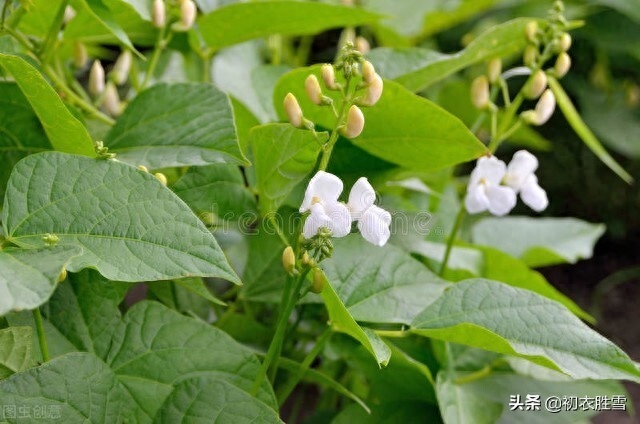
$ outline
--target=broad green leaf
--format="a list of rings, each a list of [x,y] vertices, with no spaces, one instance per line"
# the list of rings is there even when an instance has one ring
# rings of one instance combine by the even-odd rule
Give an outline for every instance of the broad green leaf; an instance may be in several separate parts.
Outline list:
[[[576,110],[572,102],[558,81],[550,76],[548,83],[555,96],[557,104],[567,120],[576,133],[598,158],[614,172],[627,183],[631,183],[633,179],[629,173],[623,169],[621,165],[609,154],[582,119],[580,115]]]
[[[483,262],[483,258],[481,253],[474,249],[465,247],[453,246],[447,264],[447,270],[459,270],[477,276],[481,274]],[[432,269],[440,269],[442,261],[445,255],[446,248],[446,244],[442,243],[437,243],[421,239],[413,240],[408,237],[403,238],[398,238],[398,244],[409,251],[420,255],[431,260],[435,265]]]
[[[48,141],[47,136],[42,126],[28,101],[16,84],[12,83],[0,83],[0,149],[3,153],[3,165],[0,169],[0,202],[3,201],[6,184],[13,166],[21,159],[29,154],[52,149]]]
[[[231,103],[233,108],[234,120],[237,131],[239,144],[242,152],[247,155],[249,144],[249,133],[252,127],[260,125],[260,123],[250,110],[241,102],[233,97],[231,97]]]
[[[217,298],[211,293],[202,279],[200,278],[190,277],[192,278],[184,278],[176,280],[175,283],[189,291],[197,295],[202,298],[207,300],[215,304],[225,306],[225,302]]]
[[[53,420],[68,423],[83,423],[89,421],[95,423],[133,422],[134,400],[125,387],[118,380],[112,370],[93,354],[76,352],[56,358],[40,366],[12,376],[0,382],[0,404],[18,406],[25,409],[32,420],[42,420],[45,416],[49,421]],[[13,419],[5,414],[4,419],[10,423],[19,423],[25,420],[19,418]],[[42,416],[35,416],[38,411]]]
[[[217,49],[249,40],[274,34],[291,35],[298,35],[315,34],[327,29],[348,26],[356,26],[373,22],[379,19],[379,15],[361,9],[322,3],[279,1],[263,1],[255,3],[238,3],[225,6],[201,17],[198,22],[203,39],[209,47]]]
[[[312,132],[307,130],[297,129],[288,124],[269,124],[253,128],[249,134],[251,150],[256,174],[260,213],[265,214],[277,211],[294,187],[302,181],[314,168],[320,151],[320,141],[325,142],[329,136],[325,133],[318,134],[320,140],[316,140]]]
[[[105,144],[118,155],[118,159],[136,165],[144,165],[150,168],[156,168],[191,165],[203,165],[219,162],[247,163],[238,146],[231,105],[227,96],[210,84],[198,83],[177,83],[175,84],[158,84],[140,93],[131,103],[105,138]]]
[[[19,311],[25,309],[34,309],[46,302],[55,290],[58,278],[64,268],[69,265],[73,257],[81,253],[81,249],[73,246],[61,246],[57,247],[44,247],[37,249],[21,249],[7,248],[0,251],[0,268],[2,272],[0,276],[0,316],[4,315],[11,311]]]
[[[0,380],[4,379],[13,374],[26,370],[35,364],[35,361],[31,354],[33,330],[29,327],[22,326],[18,327],[11,327],[0,330]]]
[[[225,381],[211,377],[201,377],[188,378],[177,384],[154,419],[154,423],[164,423],[171,424],[181,422],[197,422],[209,417],[216,422],[240,423],[282,423],[277,412],[261,402],[257,402],[250,394]]]
[[[173,191],[190,206],[194,212],[208,222],[215,223],[221,221],[236,221],[257,211],[255,196],[245,185],[242,173],[237,165],[214,164],[206,166],[190,168],[172,187]]]
[[[244,284],[239,295],[243,299],[260,302],[277,303],[281,301],[281,293],[286,281],[286,275],[283,271],[282,264],[282,252],[285,247],[282,241],[277,235],[273,226],[265,220],[260,222],[257,234],[250,234],[248,238],[249,252],[247,263],[242,278]],[[276,218],[281,217],[287,218],[287,215],[277,215]],[[283,224],[291,221],[283,220]]]
[[[136,11],[139,16],[145,20],[150,21],[152,20],[152,2],[148,0],[124,0],[124,2],[128,4]]]
[[[357,233],[334,241],[335,253],[331,259],[323,261],[322,267],[348,311],[359,322],[410,324],[417,314],[442,294],[450,284],[439,278],[423,265],[398,247],[387,245],[382,248],[374,246],[367,242]]]
[[[591,257],[593,253],[593,247],[605,230],[605,226],[601,224],[593,224],[573,218],[545,218],[508,217],[504,218],[486,218],[476,223],[472,229],[472,239],[475,244],[489,246],[497,249],[521,260],[531,267],[538,267],[568,262],[574,263],[581,259],[586,259]]]
[[[26,13],[19,19],[18,27],[23,33],[42,38],[46,36],[49,29],[53,23],[59,8],[62,3],[62,0],[33,0],[29,1],[29,6],[22,10]]]
[[[466,48],[454,54],[444,54],[421,48],[407,48],[403,49],[389,48],[381,48],[372,50],[368,55],[369,60],[376,66],[376,70],[385,78],[392,79],[399,83],[411,91],[418,92],[456,72],[476,63],[496,57],[504,57],[521,51],[525,47],[527,42],[524,33],[524,28],[531,18],[518,18],[502,24],[494,26],[474,39]]]
[[[412,325],[412,332],[429,337],[468,345],[505,354],[520,356],[538,364],[561,371],[574,378],[609,379],[625,379],[640,382],[640,368],[618,347],[583,323],[562,305],[532,292],[489,280],[473,279],[460,282],[447,289],[439,299],[432,303],[416,317]]]
[[[0,67],[12,75],[20,89],[31,105],[35,113],[38,117],[49,140],[54,149],[62,152],[82,154],[88,156],[94,156],[93,142],[86,129],[67,109],[55,91],[35,68],[24,60],[16,56],[0,54]]]
[[[487,149],[467,128],[459,119],[425,98],[415,95],[396,83],[385,80],[382,97],[375,106],[363,109],[365,124],[362,134],[351,141],[355,145],[373,155],[400,166],[424,171],[442,168],[471,160],[487,153]],[[284,119],[286,117],[282,103],[285,95],[289,92],[295,93],[306,118],[326,128],[334,128],[336,119],[328,108],[321,108],[311,102],[304,93],[304,81],[309,74],[314,74],[320,79],[320,66],[314,66],[309,68],[300,68],[288,73],[279,80],[274,92],[274,103],[279,116]],[[340,100],[334,92],[326,92],[330,96],[334,96],[334,102],[339,105]]]
[[[445,424],[494,424],[501,413],[502,408],[500,404],[487,402],[475,394],[466,389],[465,384],[458,384],[455,382],[456,374],[445,371],[440,371],[437,376],[436,387],[439,407]]]
[[[2,220],[7,238],[18,245],[31,248],[44,246],[46,234],[56,235],[59,245],[82,247],[82,253],[71,260],[68,269],[75,272],[87,267],[95,268],[108,279],[126,281],[150,281],[195,276],[221,277],[236,283],[239,281],[213,236],[202,223],[177,196],[159,182],[154,176],[117,161],[94,159],[55,152],[47,152],[29,156],[17,164],[10,178],[3,210]]]
[[[355,339],[363,345],[375,359],[380,366],[386,366],[391,356],[391,350],[381,338],[371,329],[360,327],[349,312],[323,272],[324,284],[324,288],[321,295],[329,314],[329,324],[334,331],[341,332],[347,334]]]

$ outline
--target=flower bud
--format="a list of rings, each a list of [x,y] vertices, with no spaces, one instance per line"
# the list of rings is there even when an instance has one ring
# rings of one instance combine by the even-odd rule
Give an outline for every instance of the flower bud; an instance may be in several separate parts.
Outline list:
[[[486,108],[489,104],[489,97],[490,97],[488,81],[485,75],[477,77],[473,81],[471,87],[471,98],[473,105],[477,108],[481,110]]]
[[[287,246],[283,251],[282,256],[282,263],[285,270],[288,274],[294,273],[295,265],[295,255],[293,250],[291,246]]]
[[[501,58],[495,58],[490,60],[487,66],[487,73],[488,79],[491,84],[495,84],[499,79],[501,74],[502,68]]]
[[[547,77],[544,71],[539,69],[535,72],[524,91],[525,96],[530,99],[534,99],[539,97],[545,89],[547,85]]]
[[[63,22],[65,25],[69,23],[76,15],[76,11],[75,10],[72,6],[68,5],[65,8],[63,18]]]
[[[153,25],[157,28],[163,28],[166,23],[166,11],[165,4],[163,0],[154,0],[153,4],[152,13],[152,19]]]
[[[319,268],[315,268],[314,271],[313,276],[313,280],[310,289],[312,292],[318,294],[322,292],[325,286],[325,278],[322,272]]]
[[[311,74],[306,78],[305,83],[305,90],[309,98],[314,104],[321,105],[323,101],[323,96],[321,88],[317,78],[315,75]]]
[[[157,172],[159,173],[155,173],[154,176],[162,185],[167,186],[167,178],[163,173]]]
[[[365,122],[363,113],[356,105],[352,105],[349,110],[347,118],[346,125],[342,132],[345,137],[350,138],[354,138],[360,135],[363,130]]]
[[[566,75],[569,70],[571,66],[571,59],[569,55],[565,52],[559,54],[556,60],[554,68],[557,78],[561,78]]]
[[[533,45],[527,45],[525,48],[523,55],[523,62],[526,66],[531,67],[534,65],[538,57],[539,52],[537,47]]]
[[[133,58],[131,51],[125,49],[119,56],[113,68],[112,73],[113,81],[118,85],[122,85],[127,81]]]
[[[180,13],[180,20],[181,26],[183,30],[187,30],[192,27],[194,22],[197,15],[197,8],[195,4],[192,0],[185,0],[181,2]]]
[[[558,41],[558,47],[561,52],[567,52],[570,48],[572,43],[572,39],[570,35],[569,34],[565,32],[560,37]]]
[[[67,277],[67,272],[66,268],[63,267],[58,277],[57,282],[60,283],[64,281]]]
[[[522,119],[527,123],[539,126],[547,122],[555,110],[555,103],[556,105],[555,97],[550,89],[547,89],[541,96],[536,105],[535,110],[524,111],[521,115]]]
[[[337,89],[335,78],[334,67],[330,64],[324,64],[321,69],[323,82],[326,88],[331,89]]]
[[[139,165],[138,164],[137,169],[146,173],[150,172],[149,171],[147,167],[143,165]]]
[[[303,114],[298,102],[296,98],[292,93],[288,93],[285,97],[283,103],[285,112],[291,125],[297,128],[301,128],[303,125]]]
[[[77,41],[74,45],[73,61],[75,68],[83,68],[86,64],[88,60],[88,54],[85,45]]]
[[[106,86],[103,98],[102,105],[105,111],[110,115],[115,117],[120,115],[122,112],[122,107],[119,96],[116,86],[112,82],[108,82]]]
[[[370,50],[370,45],[367,39],[361,36],[357,36],[355,40],[355,48],[363,54],[367,54]]]
[[[383,91],[383,80],[377,73],[373,80],[369,85],[366,90],[364,99],[362,99],[360,103],[364,106],[372,106],[377,103],[381,96]]]
[[[99,60],[95,60],[91,68],[89,76],[89,80],[88,84],[89,92],[95,96],[99,95],[104,91],[105,87],[105,72]]]
[[[373,65],[371,62],[365,60],[362,64],[362,68],[361,69],[362,75],[364,82],[368,84],[372,82],[375,78],[377,74]]]
[[[531,42],[536,42],[537,40],[538,23],[535,21],[529,21],[525,27],[525,35],[527,40]]]
[[[306,266],[309,265],[310,261],[310,259],[309,255],[307,251],[304,251],[304,252],[301,259],[302,264]]]

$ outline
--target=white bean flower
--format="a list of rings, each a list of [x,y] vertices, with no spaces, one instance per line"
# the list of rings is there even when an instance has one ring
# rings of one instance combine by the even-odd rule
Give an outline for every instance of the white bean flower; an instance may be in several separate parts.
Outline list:
[[[358,222],[357,226],[363,237],[369,242],[377,246],[383,246],[388,240],[390,236],[390,229],[391,217],[390,213],[379,207],[373,204],[376,198],[375,192],[366,177],[361,177],[356,182],[352,188],[349,195],[348,205],[353,219]]]
[[[469,213],[474,214],[488,210],[492,215],[501,216],[508,214],[512,210],[516,203],[516,193],[512,188],[500,185],[506,173],[506,164],[494,156],[478,158],[475,169],[472,171],[465,199],[465,207]]]
[[[548,199],[545,190],[539,186],[537,178],[534,173],[538,166],[538,161],[536,157],[524,149],[515,153],[511,161],[508,166],[504,179],[505,184],[510,187],[517,193],[519,193],[523,202],[536,212],[540,212],[548,206]]]
[[[305,221],[303,228],[303,236],[308,239],[316,235],[321,228],[325,228],[331,231],[333,237],[342,237],[348,235],[351,229],[351,216],[349,210],[345,204],[337,200],[343,189],[343,183],[337,176],[323,171],[318,171],[315,176],[311,179],[306,190],[304,199],[300,209],[301,214],[310,210],[310,214]]]

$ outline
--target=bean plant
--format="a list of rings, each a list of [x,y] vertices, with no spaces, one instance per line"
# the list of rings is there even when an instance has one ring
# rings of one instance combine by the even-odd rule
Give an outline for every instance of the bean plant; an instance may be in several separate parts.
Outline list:
[[[562,0],[543,2],[547,12],[478,26],[471,25],[496,2],[463,1],[436,13],[433,4],[370,1],[50,0],[6,0],[0,3],[0,201],[0,421],[82,423],[272,423],[577,422],[605,409],[628,409],[621,380],[640,382],[640,368],[626,353],[590,327],[596,320],[547,281],[535,268],[589,258],[605,226],[545,212],[557,199],[537,179],[540,127],[560,115],[610,171],[630,183],[631,177],[604,148],[580,116],[562,85],[571,68],[572,31],[584,24],[568,18]],[[459,51],[443,53],[433,49],[436,34],[466,22],[469,30]],[[569,403],[573,397],[600,399],[600,406]],[[421,23],[422,15],[432,30],[405,35]],[[393,21],[404,13],[407,28]]]

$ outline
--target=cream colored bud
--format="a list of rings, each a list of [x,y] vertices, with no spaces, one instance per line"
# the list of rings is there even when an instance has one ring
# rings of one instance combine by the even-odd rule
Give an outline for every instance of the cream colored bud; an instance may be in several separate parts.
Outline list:
[[[533,75],[529,83],[525,89],[524,93],[527,98],[534,99],[539,97],[547,87],[547,77],[545,71],[538,69]]]
[[[64,281],[67,277],[67,272],[66,268],[62,268],[62,269],[58,277],[57,282],[60,283]]]
[[[318,105],[322,104],[323,96],[321,88],[317,78],[315,75],[311,74],[306,78],[305,83],[305,90],[310,100],[314,103]]]
[[[297,128],[301,128],[303,125],[303,114],[298,102],[296,98],[292,93],[288,93],[285,97],[283,103],[285,112],[291,125]]]
[[[304,251],[304,252],[301,259],[302,264],[306,266],[307,265],[310,263],[310,259],[309,255],[307,251]]]
[[[345,137],[350,138],[354,138],[360,135],[363,130],[365,122],[363,113],[356,105],[352,105],[349,110],[347,118],[346,127],[344,127],[342,132]]]
[[[104,91],[105,87],[105,73],[104,69],[99,60],[95,60],[91,68],[89,75],[89,79],[88,84],[89,92],[95,96],[99,95]]]
[[[571,36],[567,33],[562,33],[558,41],[558,46],[561,52],[567,52],[570,48],[572,44],[572,40]]]
[[[114,66],[112,73],[113,81],[118,85],[122,85],[127,81],[128,77],[131,67],[133,59],[132,53],[128,50],[124,50],[119,56]]]
[[[364,99],[360,101],[363,106],[372,106],[377,103],[381,96],[383,91],[383,80],[377,73],[373,80],[369,85],[366,90]]]
[[[527,45],[525,48],[523,55],[523,63],[527,66],[532,67],[535,63],[538,57],[539,52],[537,47],[533,45]]]
[[[167,179],[167,178],[163,173],[157,172],[159,173],[155,173],[154,176],[162,185],[166,186],[168,182]]]
[[[63,18],[63,22],[65,25],[71,21],[76,15],[76,11],[75,10],[72,6],[68,5],[65,8]]]
[[[533,42],[535,42],[537,39],[538,23],[535,21],[529,21],[525,27],[525,35],[528,41]]]
[[[102,105],[105,111],[110,115],[115,117],[120,115],[122,112],[122,107],[117,89],[113,82],[108,82],[105,89],[103,98]]]
[[[88,60],[88,54],[85,45],[79,42],[75,42],[74,46],[73,63],[76,68],[83,68],[86,64]]]
[[[166,24],[166,9],[165,4],[163,0],[154,0],[152,10],[152,19],[153,25],[157,28],[163,28]]]
[[[473,105],[477,108],[481,110],[486,108],[489,104],[490,93],[489,92],[489,86],[488,81],[486,76],[482,75],[474,79],[471,86],[471,98]]]
[[[330,64],[324,64],[321,69],[322,77],[325,87],[329,89],[337,89],[335,78],[335,74],[333,66]]]
[[[192,27],[194,22],[197,15],[197,8],[195,4],[192,0],[186,0],[181,3],[180,12],[180,19],[181,25],[184,30],[188,30]]]
[[[372,63],[368,61],[364,61],[362,64],[362,69],[361,69],[363,80],[364,82],[369,84],[370,83],[374,80],[377,75],[377,74],[374,67]]]
[[[487,66],[487,73],[488,79],[491,84],[495,84],[499,79],[501,74],[502,68],[502,63],[500,58],[495,58],[490,60]]]
[[[282,256],[282,263],[285,270],[288,274],[294,273],[295,265],[295,255],[293,250],[291,246],[287,246],[283,251]]]
[[[315,268],[314,270],[313,279],[310,289],[312,292],[318,294],[322,292],[325,286],[325,278],[322,272],[319,268]]]
[[[139,165],[138,164],[137,169],[146,173],[150,172],[149,171],[147,167],[143,165]]]
[[[524,111],[521,116],[525,122],[539,126],[544,124],[549,120],[555,109],[555,103],[556,105],[555,97],[550,89],[547,89],[541,96],[536,105],[535,110]]]
[[[569,55],[565,52],[559,54],[556,60],[554,68],[557,78],[561,78],[566,75],[569,70],[571,66],[571,59]]]
[[[367,39],[361,36],[357,36],[355,40],[355,47],[359,52],[363,54],[367,54],[370,50],[370,45]]]

